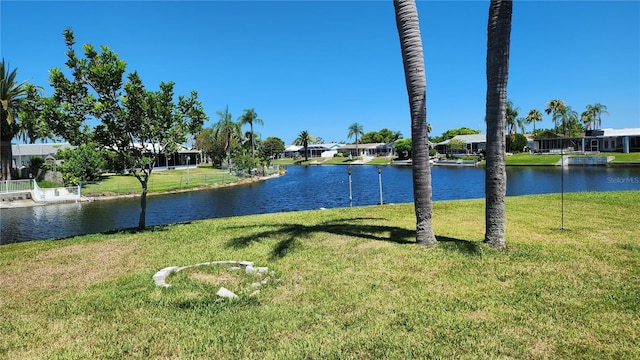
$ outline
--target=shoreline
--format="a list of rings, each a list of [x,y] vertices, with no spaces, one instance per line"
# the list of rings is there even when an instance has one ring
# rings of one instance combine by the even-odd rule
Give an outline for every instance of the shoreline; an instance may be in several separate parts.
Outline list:
[[[31,207],[45,206],[49,205],[69,203],[76,203],[100,201],[113,200],[124,198],[131,198],[140,197],[142,193],[132,193],[134,194],[112,195],[103,195],[81,196],[81,198],[76,200],[67,200],[51,202],[36,202],[32,200],[20,200],[0,202],[0,209],[5,209]],[[207,190],[226,187],[250,184],[275,178],[282,176],[284,173],[276,173],[276,174],[265,176],[259,176],[242,179],[230,183],[210,185],[206,185],[190,188],[166,191],[148,192],[147,196],[163,195],[180,193]]]

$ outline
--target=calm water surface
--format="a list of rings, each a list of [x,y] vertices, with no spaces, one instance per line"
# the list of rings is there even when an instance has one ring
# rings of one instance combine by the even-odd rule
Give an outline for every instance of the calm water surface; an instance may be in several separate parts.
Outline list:
[[[349,206],[349,184],[346,166],[327,166],[289,167],[286,175],[278,178],[247,185],[185,193],[165,195],[156,195],[148,197],[147,226],[221,217]],[[137,226],[140,203],[139,198],[131,198],[105,201],[63,204],[1,210],[0,223],[2,236],[0,244],[71,236]],[[564,192],[624,190],[640,190],[640,168],[571,167],[564,170],[554,167],[508,167],[507,196],[561,192],[564,175]],[[433,200],[484,198],[484,168],[466,167],[432,167]],[[388,203],[404,203],[413,201],[411,167],[382,167],[383,202]],[[375,166],[353,166],[352,178],[353,206],[376,205],[380,200],[378,172]]]

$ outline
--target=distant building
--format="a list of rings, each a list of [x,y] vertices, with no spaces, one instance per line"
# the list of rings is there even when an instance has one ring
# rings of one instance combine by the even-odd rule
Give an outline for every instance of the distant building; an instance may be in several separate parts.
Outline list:
[[[486,134],[471,134],[469,135],[457,135],[451,139],[446,140],[435,145],[436,150],[441,154],[446,154],[450,153],[448,146],[449,142],[454,139],[462,141],[465,145],[464,149],[455,153],[472,154],[476,154],[486,148]]]
[[[555,153],[563,151],[580,152],[620,152],[624,153],[635,152],[640,152],[640,128],[635,128],[613,129],[609,128],[600,130],[590,130],[586,131],[584,136],[577,137],[563,138],[533,139],[533,152],[548,152]]]
[[[40,144],[12,144],[12,168],[19,168],[28,167],[30,162],[31,158],[38,157],[45,159],[55,158],[55,154],[60,150],[75,147],[67,143],[44,143]]]

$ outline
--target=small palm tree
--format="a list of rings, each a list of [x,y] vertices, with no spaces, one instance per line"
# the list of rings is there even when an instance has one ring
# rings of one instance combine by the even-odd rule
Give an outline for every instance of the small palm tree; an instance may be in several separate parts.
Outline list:
[[[349,127],[348,138],[350,138],[355,136],[356,152],[356,156],[359,156],[358,145],[358,137],[364,135],[364,131],[362,125],[356,122],[357,123],[352,123]]]
[[[570,106],[565,106],[560,108],[558,112],[559,119],[561,120],[562,127],[562,131],[563,136],[572,136],[573,134],[574,125],[578,123],[578,116],[577,112],[573,111]]]
[[[587,130],[592,130],[592,126],[595,121],[593,114],[593,113],[588,110],[586,110],[581,114],[580,118],[582,122],[584,125],[584,129]],[[587,107],[589,106],[588,104]]]
[[[558,132],[558,123],[559,115],[558,115],[561,110],[561,109],[565,107],[565,105],[564,101],[555,99],[553,100],[552,100],[547,103],[547,107],[545,110],[546,114],[551,115],[552,115],[552,119],[554,123],[554,131]]]
[[[314,138],[308,131],[304,130],[306,131],[301,131],[300,133],[294,142],[295,145],[299,146],[303,146],[304,150],[305,161],[308,161],[308,145],[314,141]]]
[[[257,118],[257,114],[253,108],[245,109],[244,112],[239,119],[239,125],[241,126],[249,123],[250,128],[250,132],[251,150],[252,158],[255,158],[255,143],[253,125],[254,123],[258,125],[264,126],[264,120]]]
[[[517,117],[519,113],[519,108],[514,108],[512,100],[507,100],[506,105],[506,115],[505,119],[506,127],[507,132],[512,140],[517,133]]]
[[[538,122],[542,121],[542,115],[538,110],[534,109],[531,109],[525,119],[525,122],[528,124],[533,123],[533,129],[532,133],[535,133],[536,129],[536,122]]]
[[[232,114],[228,110],[228,106],[226,106],[225,110],[215,112],[220,116],[220,120],[214,125],[215,137],[223,140],[223,148],[226,155],[229,171],[231,171],[231,150],[234,143],[241,137],[241,130],[239,124],[232,120]]]
[[[592,115],[592,119],[595,123],[596,130],[597,129],[601,129],[602,125],[601,114],[603,114],[610,115],[608,114],[606,105],[600,104],[601,103],[597,103],[595,104],[586,106],[587,111],[591,113]]]
[[[3,58],[0,64],[0,138],[0,163],[2,167],[2,179],[7,180],[11,180],[11,162],[12,154],[11,141],[18,130],[17,121],[21,100],[27,96],[27,82],[18,83],[16,80],[17,72],[17,68],[10,71]]]

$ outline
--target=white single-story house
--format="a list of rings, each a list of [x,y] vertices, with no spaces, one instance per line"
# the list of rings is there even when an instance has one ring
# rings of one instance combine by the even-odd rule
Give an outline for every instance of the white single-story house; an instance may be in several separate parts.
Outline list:
[[[590,130],[586,131],[585,135],[580,137],[562,138],[535,139],[533,149],[536,152],[559,152],[560,150],[578,152],[620,152],[624,153],[635,152],[640,152],[640,128],[632,128],[616,129],[608,128],[599,130]]]
[[[12,144],[12,167],[20,169],[21,168],[28,167],[32,157],[39,157],[44,159],[48,158],[55,158],[55,155],[60,149],[75,148],[68,143],[42,143],[40,144]]]
[[[462,141],[465,145],[465,149],[455,153],[476,154],[486,148],[486,134],[472,134],[468,135],[457,135],[452,138],[439,143],[434,146],[439,153],[444,154],[451,153],[448,148],[449,142],[454,139]]]
[[[354,157],[363,156],[373,157],[380,156],[392,156],[395,146],[395,142],[390,143],[380,143],[358,144],[356,150],[356,144],[342,144],[338,143],[322,144],[309,144],[307,150],[307,157],[312,158],[316,158],[320,157],[324,158],[328,158],[332,157],[339,152],[349,154]],[[304,157],[304,149],[302,146],[294,145],[290,145],[285,148],[282,156],[289,158]]]

